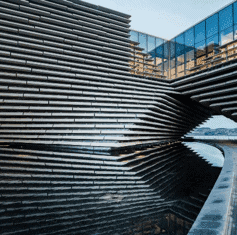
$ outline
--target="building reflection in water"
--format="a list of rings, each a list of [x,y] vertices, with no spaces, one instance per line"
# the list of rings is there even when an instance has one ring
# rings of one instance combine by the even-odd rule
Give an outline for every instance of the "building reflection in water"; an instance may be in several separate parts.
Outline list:
[[[113,235],[182,234],[186,234],[197,217],[218,177],[221,168],[214,166],[189,148],[179,141],[157,143],[150,146],[137,146],[130,149],[126,147],[115,152],[100,151],[91,153],[87,150],[81,150],[69,148],[55,149],[30,145],[30,149],[25,146],[11,145],[13,146],[0,146],[0,152],[2,159],[6,159],[2,174],[2,182],[5,186],[2,196],[4,202],[3,209],[14,203],[13,211],[6,209],[5,216],[1,218],[3,232],[8,228],[8,223],[15,223],[14,228],[21,228],[24,224],[33,223],[29,215],[29,211],[36,217],[35,226],[40,223],[42,230],[52,234],[61,234],[65,229],[72,234],[99,235]],[[13,185],[19,189],[14,195],[16,199],[12,203],[12,198],[8,196],[13,190]],[[48,215],[46,220],[40,217],[42,213]],[[25,203],[18,203],[20,199]],[[21,186],[23,181],[25,187]],[[19,167],[14,167],[18,163]]]
[[[151,234],[173,235],[186,235],[190,229],[192,225],[192,223],[171,213],[167,213],[158,219],[146,221],[147,222],[142,222],[134,223],[134,228],[127,233],[128,234],[140,235]]]

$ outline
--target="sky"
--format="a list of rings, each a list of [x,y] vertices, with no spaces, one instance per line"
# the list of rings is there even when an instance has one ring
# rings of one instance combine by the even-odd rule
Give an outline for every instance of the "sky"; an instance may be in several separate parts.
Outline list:
[[[210,119],[204,123],[198,126],[197,128],[208,127],[212,129],[221,128],[237,128],[237,123],[228,118],[225,117],[221,115],[218,115],[214,116]]]
[[[93,4],[98,5],[131,15],[131,29],[135,30],[140,31],[169,40],[205,18],[221,8],[234,1],[232,0],[83,0]]]
[[[169,40],[210,15],[227,5],[233,2],[233,0],[83,0],[93,4],[98,5],[131,15],[131,29],[143,32]],[[237,128],[237,123],[223,116],[215,116],[198,127],[209,127],[213,129],[218,128]]]

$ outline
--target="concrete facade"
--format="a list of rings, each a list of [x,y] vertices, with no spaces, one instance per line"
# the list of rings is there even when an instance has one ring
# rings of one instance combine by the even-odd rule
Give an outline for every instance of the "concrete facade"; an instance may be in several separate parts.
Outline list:
[[[130,16],[81,1],[52,0],[9,0],[0,2],[0,100],[1,104],[0,109],[0,165],[1,169],[0,188],[1,205],[0,212],[1,234],[136,234],[133,228],[134,221],[157,218],[166,213],[173,213],[191,223],[195,220],[220,172],[183,145],[180,141],[181,137],[218,111],[197,102],[195,97],[186,96],[183,84],[189,81],[189,77],[172,83],[168,81],[151,77],[131,75],[129,64],[132,51],[130,46],[129,29]],[[201,169],[206,172],[205,180]],[[196,77],[192,82],[200,81]]]

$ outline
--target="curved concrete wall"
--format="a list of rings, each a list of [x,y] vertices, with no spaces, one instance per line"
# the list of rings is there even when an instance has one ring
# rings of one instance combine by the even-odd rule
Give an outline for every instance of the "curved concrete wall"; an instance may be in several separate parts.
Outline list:
[[[236,230],[232,226],[236,223],[234,218],[236,213],[234,206],[236,202],[234,195],[236,188],[236,180],[237,150],[236,144],[227,141],[223,141],[216,144],[214,141],[214,145],[216,145],[224,151],[225,160],[224,165],[218,178],[210,194],[191,229],[188,234],[192,235],[207,234],[217,234],[223,235],[232,234]]]
[[[0,0],[0,93],[1,97],[0,116],[0,165],[1,169],[0,188],[1,205],[0,212],[1,234],[96,234],[112,234],[116,232],[126,234],[132,223],[140,218],[156,218],[170,210],[190,222],[194,222],[219,172],[181,144],[178,139],[214,114],[209,109],[183,96],[181,92],[167,81],[139,76],[134,76],[129,73],[129,62],[131,53],[129,37],[129,16],[121,13],[79,1],[53,0],[11,0],[7,1]],[[202,169],[207,172],[208,184],[203,178]]]

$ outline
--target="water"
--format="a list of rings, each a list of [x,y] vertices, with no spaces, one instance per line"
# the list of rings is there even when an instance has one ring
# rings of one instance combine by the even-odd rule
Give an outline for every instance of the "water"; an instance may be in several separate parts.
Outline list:
[[[195,142],[184,142],[184,144],[188,147],[189,147],[194,151],[203,157],[214,166],[219,167],[223,167],[224,162],[224,158],[223,155],[220,150],[212,146],[206,144]]]

